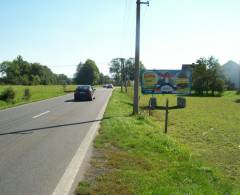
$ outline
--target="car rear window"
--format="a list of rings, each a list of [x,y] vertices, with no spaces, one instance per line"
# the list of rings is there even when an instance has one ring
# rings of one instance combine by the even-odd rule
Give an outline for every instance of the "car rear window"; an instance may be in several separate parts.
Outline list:
[[[91,86],[78,86],[77,89],[77,91],[89,91],[90,87]]]

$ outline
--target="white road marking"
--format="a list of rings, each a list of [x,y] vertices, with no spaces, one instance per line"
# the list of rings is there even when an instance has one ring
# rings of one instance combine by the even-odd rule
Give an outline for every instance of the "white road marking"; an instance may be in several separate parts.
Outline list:
[[[34,119],[35,119],[50,112],[49,110],[48,110],[44,112],[32,117]]]
[[[95,136],[100,125],[100,121],[98,122],[94,122],[91,127],[87,134],[84,138],[82,142],[76,152],[58,183],[55,189],[52,194],[53,195],[68,195],[70,192],[73,184],[80,168],[83,162],[89,148]],[[98,119],[102,118],[106,108],[109,100],[111,96],[111,92],[108,97],[106,102],[99,113],[96,119]]]

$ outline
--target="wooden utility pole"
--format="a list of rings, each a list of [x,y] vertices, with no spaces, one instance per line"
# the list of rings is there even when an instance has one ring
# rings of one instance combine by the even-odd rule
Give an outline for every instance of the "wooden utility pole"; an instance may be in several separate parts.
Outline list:
[[[136,37],[135,54],[135,61],[134,78],[134,89],[133,110],[133,114],[138,114],[139,112],[139,72],[140,54],[140,12],[141,4],[147,4],[149,7],[149,1],[145,2],[141,2],[140,0],[137,0],[136,5],[137,3],[136,14]]]

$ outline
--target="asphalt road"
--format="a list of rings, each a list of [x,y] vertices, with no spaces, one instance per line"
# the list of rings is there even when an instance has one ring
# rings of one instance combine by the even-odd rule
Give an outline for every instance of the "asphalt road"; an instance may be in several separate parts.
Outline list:
[[[99,114],[111,93],[110,89],[97,89],[95,93],[96,99],[91,102],[73,102],[73,94],[71,94],[48,100],[34,103],[6,110],[0,111],[0,195],[43,195],[52,194],[58,183],[75,154],[85,136],[91,127],[99,118],[97,118]]]

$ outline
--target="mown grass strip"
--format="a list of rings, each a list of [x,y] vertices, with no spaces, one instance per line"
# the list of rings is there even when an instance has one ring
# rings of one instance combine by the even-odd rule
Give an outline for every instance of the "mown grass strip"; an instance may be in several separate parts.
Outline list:
[[[11,86],[16,93],[16,96],[13,102],[8,102],[0,100],[0,109],[3,109],[16,106],[19,105],[28,103],[42,100],[58,96],[66,94],[68,92],[73,92],[76,86],[74,85],[63,86],[59,85],[44,85],[32,86],[12,85],[0,85],[0,93],[5,89]],[[24,91],[27,87],[30,90],[31,96],[29,100],[24,99]]]
[[[226,179],[217,171],[212,167],[205,166],[202,162],[192,156],[190,150],[184,146],[177,143],[171,138],[163,134],[163,130],[156,119],[148,117],[144,115],[132,116],[132,101],[127,95],[119,92],[119,90],[115,90],[105,113],[105,120],[103,120],[99,134],[95,141],[95,150],[92,162],[92,168],[88,171],[85,181],[80,183],[78,189],[76,190],[77,194],[164,194],[237,194],[239,189]]]

